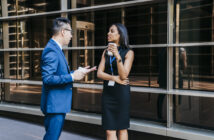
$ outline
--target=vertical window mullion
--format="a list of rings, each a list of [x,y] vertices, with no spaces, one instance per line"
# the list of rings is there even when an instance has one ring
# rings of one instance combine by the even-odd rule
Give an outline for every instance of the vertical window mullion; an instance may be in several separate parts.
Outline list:
[[[167,49],[167,91],[170,91],[173,87],[173,47],[170,47],[170,45]],[[168,0],[168,21],[167,39],[167,43],[169,44],[173,44],[173,25],[174,25],[173,21],[174,11],[174,0]],[[173,123],[173,99],[172,101],[173,95],[171,94],[167,94],[167,126],[168,128],[172,127]]]

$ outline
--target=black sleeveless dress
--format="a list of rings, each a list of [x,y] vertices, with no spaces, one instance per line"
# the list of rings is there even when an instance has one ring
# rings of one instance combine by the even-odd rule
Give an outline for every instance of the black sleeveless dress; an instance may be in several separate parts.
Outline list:
[[[115,82],[115,86],[108,86],[108,81],[104,80],[104,84],[102,98],[102,125],[105,130],[120,130],[129,128],[130,124],[130,86],[128,85],[121,85]],[[106,53],[105,56],[105,72],[109,74],[111,74],[110,60],[110,55],[109,57]],[[126,54],[130,49],[119,47],[118,49],[122,59],[123,64],[124,63]],[[118,75],[117,63],[115,59],[112,63],[113,71],[113,75]]]

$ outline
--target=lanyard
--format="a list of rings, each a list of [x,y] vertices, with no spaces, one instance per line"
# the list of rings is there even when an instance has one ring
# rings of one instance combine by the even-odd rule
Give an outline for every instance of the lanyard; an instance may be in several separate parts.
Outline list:
[[[113,61],[117,58],[113,57],[113,59],[111,55],[110,58],[110,65],[112,76],[113,74],[113,69],[112,65]],[[120,50],[119,53],[120,55]]]

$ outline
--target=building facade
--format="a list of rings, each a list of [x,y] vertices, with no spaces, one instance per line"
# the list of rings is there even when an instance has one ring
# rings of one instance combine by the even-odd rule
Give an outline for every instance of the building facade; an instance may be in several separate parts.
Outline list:
[[[73,32],[73,37],[69,45],[63,49],[71,69],[75,69],[81,66],[98,66],[101,58],[102,53],[107,44],[107,32],[112,23],[122,23],[127,27],[130,41],[130,46],[136,55],[130,75],[131,95],[131,130],[185,139],[214,139],[214,46],[214,0],[101,0],[38,0],[34,1],[30,0],[0,0],[0,83],[1,99],[0,110],[28,113],[35,115],[41,115],[39,108],[41,93],[41,86],[40,59],[42,51],[51,36],[51,30],[52,20],[60,16],[70,18]],[[72,113],[68,114],[67,119],[92,124],[101,124],[101,109],[102,81],[96,77],[96,72],[87,75],[84,80],[74,83]]]

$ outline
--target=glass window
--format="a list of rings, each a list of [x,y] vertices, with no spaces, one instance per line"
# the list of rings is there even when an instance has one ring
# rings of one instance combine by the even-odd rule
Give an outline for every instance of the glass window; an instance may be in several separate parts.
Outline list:
[[[131,92],[131,107],[130,114],[131,112],[131,117],[143,119],[156,121],[161,122],[166,122],[167,114],[166,106],[167,108],[166,99],[166,95],[162,94],[143,93],[137,92]]]
[[[177,123],[195,127],[211,129],[214,130],[214,120],[213,116],[214,108],[213,109],[214,103],[214,99],[212,98],[199,97],[181,96],[174,96],[175,100],[175,109],[174,111],[175,115],[174,115],[176,124]]]
[[[174,88],[178,89],[195,90],[214,91],[214,46],[193,46],[191,47],[180,47],[174,48],[174,59],[175,57],[174,66]],[[185,1],[186,0],[181,0],[176,3],[176,14],[175,21],[176,19],[175,37],[174,41],[177,43],[186,43],[209,42],[213,42],[213,0],[201,0],[197,1],[193,0]],[[175,95],[173,100],[174,102],[174,117],[175,122],[181,124],[196,127],[201,127],[213,130],[214,127],[212,114],[213,110],[212,105],[214,102],[213,98],[201,97],[195,97],[187,96]]]
[[[0,0],[0,17],[2,17],[2,5]]]
[[[180,31],[176,30],[177,34],[176,41],[181,43],[185,42],[189,43],[190,42],[201,42],[212,41],[213,39],[213,19],[212,17],[214,16],[212,10],[213,12],[213,1],[211,0],[202,0],[198,1],[192,0],[185,1],[187,0],[179,0],[181,1],[177,1],[176,16],[177,14],[176,19],[178,21],[174,22],[177,23],[176,28]]]
[[[25,80],[32,80],[41,81],[40,63],[41,51],[32,51],[34,52],[25,51],[23,52],[10,52],[8,56],[7,54],[9,53],[4,52],[4,57],[6,60],[4,67],[1,68],[3,69],[0,69],[1,78],[5,78]],[[6,83],[1,85],[4,89],[2,94],[4,97],[5,101],[16,102],[32,104],[39,104],[40,102],[41,86],[34,85],[16,84],[10,84]],[[9,70],[6,68],[9,67]]]
[[[4,48],[3,47],[3,26],[1,21],[0,26],[0,49]],[[2,56],[2,55],[1,54],[1,56]]]
[[[0,51],[0,57],[1,55],[0,64],[0,79],[4,77],[3,72],[4,74],[4,68],[3,70],[4,66],[4,52],[2,51]],[[0,49],[3,49],[3,30],[2,23],[0,23]]]
[[[199,90],[214,91],[214,47],[208,46],[202,46],[200,47],[189,47],[183,48],[185,47],[176,48],[175,51],[175,63],[176,61],[175,68],[175,88],[184,89]]]
[[[4,54],[1,50],[0,53],[0,58],[1,56],[0,62],[0,79],[3,79],[4,75],[3,76],[4,71],[3,66],[4,68]],[[0,23],[0,49],[3,49],[3,33],[2,35],[3,28],[2,27],[2,23]],[[2,83],[0,83],[0,102],[2,99],[2,97],[4,89],[4,84]]]
[[[73,96],[72,103],[73,101],[72,109],[75,110],[91,112],[101,113],[101,96],[102,90],[95,89],[79,88],[73,88]]]
[[[10,102],[23,103],[28,104],[32,104],[39,105],[40,103],[41,93],[42,87],[38,85],[21,84],[5,84],[5,89],[4,100]]]
[[[185,89],[204,90],[213,91],[214,77],[213,78],[214,73],[213,55],[213,47],[209,46],[203,46],[199,47],[186,47],[188,48],[182,47],[174,49],[175,63],[175,88]],[[176,32],[175,42],[177,43],[204,42],[208,42],[213,41],[214,37],[213,28],[213,2],[209,0],[204,0],[196,1],[192,0],[188,1],[182,0],[181,1],[177,1],[176,6],[176,25],[175,34]]]
[[[9,55],[9,59],[7,59],[9,67],[9,72],[8,76],[6,73],[4,76],[4,78],[14,79],[27,80],[37,80],[35,81],[41,80],[40,64],[40,60],[42,51],[22,51],[20,52],[10,52]]]
[[[60,0],[53,0],[55,1],[49,0],[41,0],[37,1],[27,0],[7,0],[8,10],[8,16],[27,15],[26,14],[42,13],[44,12],[55,11],[60,10]]]
[[[128,30],[129,34],[130,44],[134,45],[143,44],[166,44],[167,42],[167,7],[166,3],[158,3],[160,4],[156,4],[139,6],[125,8],[125,24]]]
[[[87,7],[94,6],[108,4],[118,3],[119,2],[130,1],[132,0],[104,0],[106,1],[100,0],[76,0],[76,3],[72,3],[72,0],[69,0],[67,1],[72,4],[68,4],[73,6],[71,7],[78,7],[76,8]],[[69,8],[71,8],[70,6]]]
[[[8,23],[8,27],[9,35],[8,33],[9,41],[9,48],[43,48],[46,44],[51,36],[51,34],[52,20],[56,18],[56,17],[60,17],[60,15],[54,15],[56,16],[51,16],[45,17],[47,16],[41,17],[31,18],[23,20],[9,21]]]
[[[147,5],[141,6],[129,7],[125,9],[125,24],[128,30],[129,34],[130,44],[134,45],[145,44],[163,44],[167,43],[167,7],[166,3],[160,3],[158,4]],[[134,61],[132,70],[130,74],[130,81],[131,85],[140,86],[157,87],[166,88],[166,52],[160,50],[165,50],[165,48],[142,48],[138,49],[134,48],[135,55],[135,59]]]
[[[137,48],[139,49],[134,48],[133,50],[135,54],[135,56],[132,69],[130,73],[130,84],[136,86],[155,87],[160,87],[158,81],[161,81],[162,83],[166,83],[166,81],[163,81],[160,76],[164,76],[163,73],[165,73],[166,69],[166,65],[159,65],[159,63],[158,58],[160,57],[158,52],[159,52],[158,48]],[[159,71],[162,70],[162,75],[159,74]],[[162,86],[161,88],[166,88]],[[160,63],[164,63],[166,62],[162,62]]]

